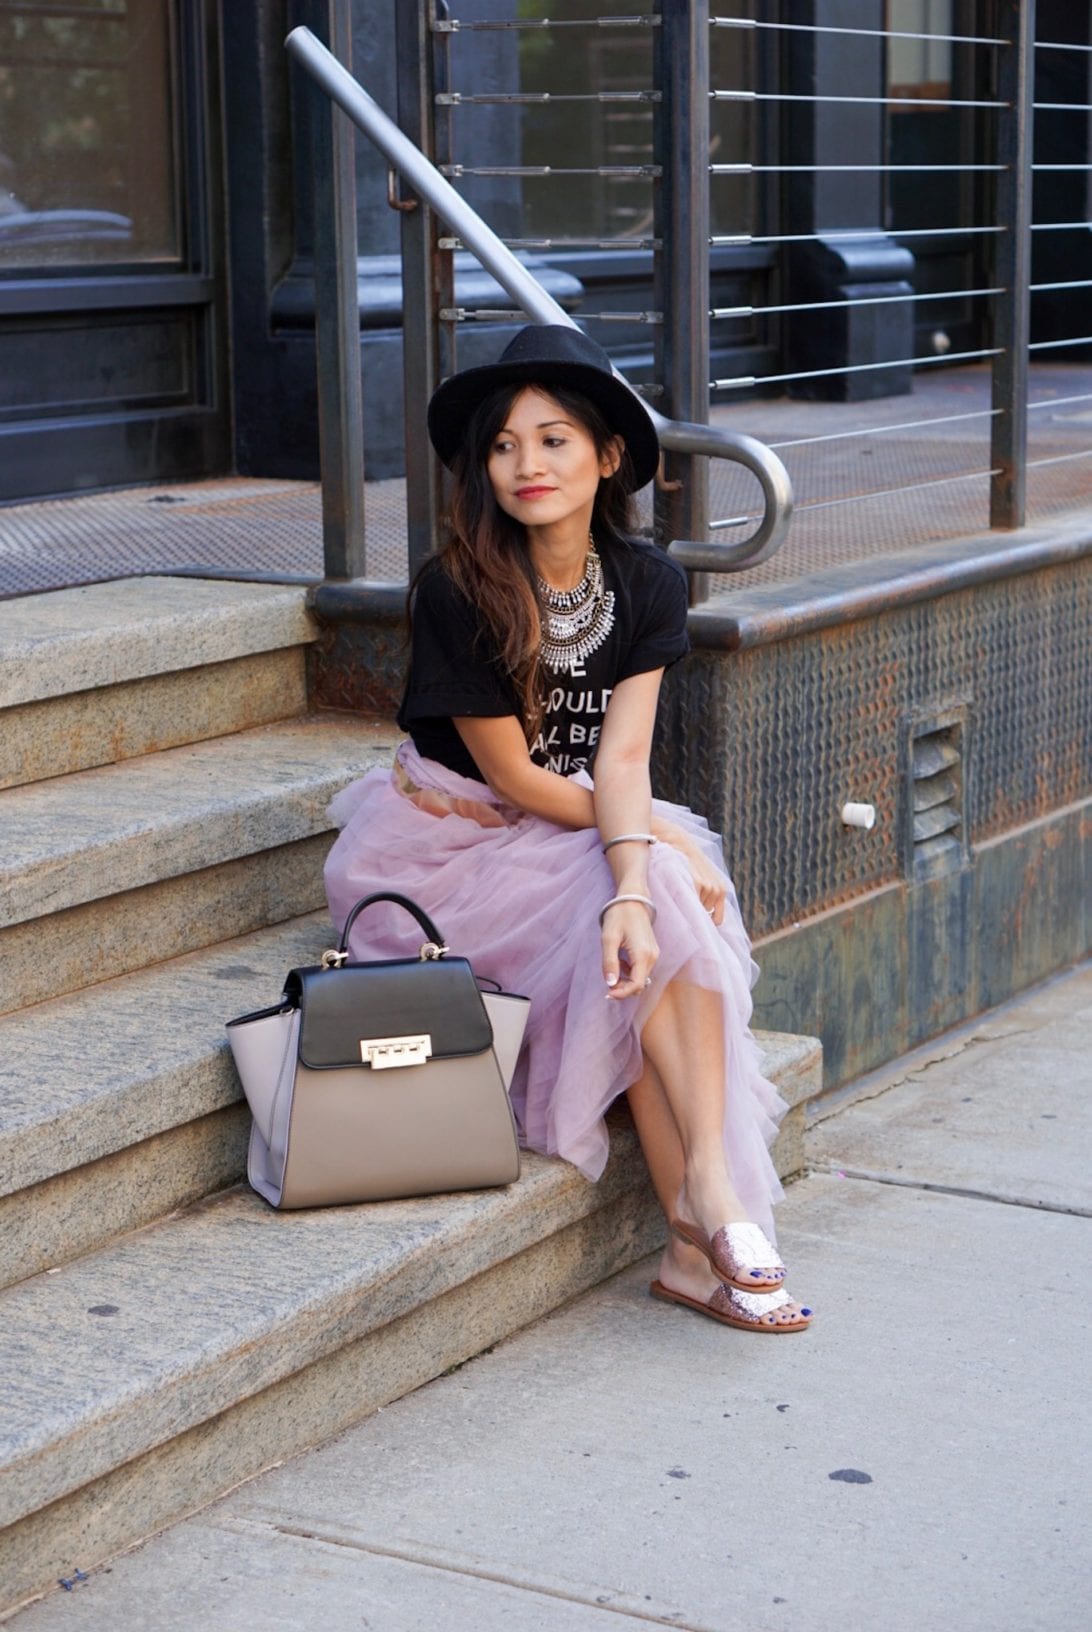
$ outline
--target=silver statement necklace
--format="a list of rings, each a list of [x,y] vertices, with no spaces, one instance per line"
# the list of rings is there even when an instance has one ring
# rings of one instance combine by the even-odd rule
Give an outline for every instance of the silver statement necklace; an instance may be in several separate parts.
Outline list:
[[[571,670],[581,663],[605,641],[614,624],[614,592],[605,588],[602,564],[590,534],[589,547],[584,576],[572,590],[558,591],[538,576],[537,588],[545,613],[541,645],[542,658],[548,668],[555,671]]]

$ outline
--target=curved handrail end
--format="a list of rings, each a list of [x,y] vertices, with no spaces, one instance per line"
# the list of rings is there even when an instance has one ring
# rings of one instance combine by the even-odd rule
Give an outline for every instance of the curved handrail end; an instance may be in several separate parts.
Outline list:
[[[757,478],[763,493],[764,514],[754,533],[732,544],[709,541],[673,540],[667,552],[690,572],[730,573],[753,567],[770,557],[785,541],[792,517],[794,501],[791,479],[784,464],[774,451],[754,437],[719,427],[663,420],[661,415],[660,443],[669,450],[726,459],[742,464]]]

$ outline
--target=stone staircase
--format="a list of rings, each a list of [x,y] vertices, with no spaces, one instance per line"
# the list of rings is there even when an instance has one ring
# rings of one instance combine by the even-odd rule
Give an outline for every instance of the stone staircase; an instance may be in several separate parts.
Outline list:
[[[223,1019],[271,1000],[288,966],[313,960],[328,941],[321,882],[329,797],[354,776],[389,759],[398,735],[390,721],[307,714],[307,648],[316,636],[301,588],[149,577],[0,603],[0,1269],[0,1612],[195,1509],[246,1477],[333,1434],[652,1250],[662,1233],[629,1121],[617,1115],[607,1175],[594,1187],[566,1164],[528,1157],[519,1183],[503,1191],[278,1216],[241,1185],[247,1118],[224,1038]],[[801,1167],[803,1103],[819,1090],[820,1049],[812,1039],[762,1035],[768,1071],[792,1106],[775,1153],[783,1176]]]

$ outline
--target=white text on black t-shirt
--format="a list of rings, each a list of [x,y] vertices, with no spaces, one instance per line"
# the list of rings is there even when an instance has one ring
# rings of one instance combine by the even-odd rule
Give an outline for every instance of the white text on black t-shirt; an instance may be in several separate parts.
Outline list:
[[[556,676],[556,683],[551,684],[542,727],[531,748],[531,758],[538,764],[563,776],[587,769],[597,744],[612,688],[594,685],[583,687],[578,682],[588,677],[584,664],[575,664],[569,673]]]

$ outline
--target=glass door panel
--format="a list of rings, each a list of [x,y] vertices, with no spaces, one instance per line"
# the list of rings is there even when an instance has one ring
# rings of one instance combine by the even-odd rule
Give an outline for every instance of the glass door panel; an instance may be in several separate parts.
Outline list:
[[[181,229],[177,99],[173,65],[177,60],[177,22],[173,0],[71,0],[64,4],[30,0],[0,0],[0,269],[177,263],[185,252]]]

